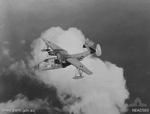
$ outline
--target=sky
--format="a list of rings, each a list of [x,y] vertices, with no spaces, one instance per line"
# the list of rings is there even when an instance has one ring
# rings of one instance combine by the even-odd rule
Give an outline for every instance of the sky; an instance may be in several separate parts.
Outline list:
[[[102,56],[99,58],[104,61],[109,61],[124,69],[124,77],[126,81],[126,85],[129,92],[129,99],[125,101],[130,104],[138,97],[140,97],[144,103],[150,104],[150,89],[149,85],[150,77],[150,70],[149,72],[150,64],[150,44],[150,31],[150,1],[148,0],[79,0],[10,0],[0,0],[0,8],[1,6],[0,15],[0,60],[0,72],[0,86],[0,102],[6,102],[10,100],[14,100],[16,95],[19,93],[21,93],[27,96],[25,102],[30,102],[30,100],[34,100],[35,97],[39,98],[38,102],[44,101],[40,104],[45,103],[45,98],[52,102],[52,105],[60,108],[61,110],[62,105],[59,100],[56,96],[58,90],[54,87],[49,88],[42,83],[25,75],[31,75],[26,71],[31,70],[26,67],[26,60],[31,54],[32,49],[31,45],[34,40],[40,37],[41,33],[46,30],[52,27],[60,27],[65,30],[67,30],[72,27],[74,27],[82,31],[85,38],[88,38],[101,45],[102,51]],[[10,65],[15,63],[21,65],[16,69],[19,69],[17,73],[13,71],[14,67]],[[51,97],[47,96],[48,93],[54,93]],[[18,75],[23,75],[23,76],[18,79]],[[24,95],[20,95],[18,98],[22,97]],[[39,94],[39,90],[42,91]]]

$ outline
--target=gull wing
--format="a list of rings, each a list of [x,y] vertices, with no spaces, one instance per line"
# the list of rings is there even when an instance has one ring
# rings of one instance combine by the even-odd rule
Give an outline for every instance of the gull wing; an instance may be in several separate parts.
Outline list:
[[[93,74],[88,68],[84,66],[81,62],[74,58],[69,58],[65,60],[67,61],[77,68],[81,70],[87,74],[89,75]]]
[[[46,43],[46,45],[52,49],[54,51],[63,51],[68,52],[57,45],[51,42],[44,38],[41,39]]]

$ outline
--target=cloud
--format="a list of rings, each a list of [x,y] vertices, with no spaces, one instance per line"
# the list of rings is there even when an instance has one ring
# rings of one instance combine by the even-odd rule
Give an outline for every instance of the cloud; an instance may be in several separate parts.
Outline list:
[[[13,63],[9,66],[8,70],[11,71],[15,72],[18,76],[27,75],[29,75],[29,71],[30,72],[28,68],[27,67],[27,66],[23,60],[19,60],[21,61],[18,61],[14,63]]]
[[[21,78],[21,76],[31,76],[32,69],[29,69],[28,64],[27,66],[27,62],[26,64],[24,60],[20,60],[16,61],[12,58],[10,58],[7,60],[8,62],[7,64],[5,63],[3,64],[6,64],[7,66],[8,67],[3,67],[3,65],[0,69],[0,75],[4,74],[7,75],[11,74],[12,72],[15,73],[18,78]],[[9,59],[12,61],[10,63],[9,60]],[[7,65],[8,64],[9,63],[9,65]]]
[[[95,57],[91,57],[89,56],[82,61],[82,63],[94,73],[91,77],[85,74],[82,75],[86,76],[84,78],[80,80],[75,80],[71,78],[75,76],[75,67],[71,66],[67,67],[67,68],[48,71],[39,72],[41,71],[36,72],[37,75],[40,80],[47,84],[52,85],[56,87],[58,92],[58,95],[64,105],[64,110],[77,114],[81,113],[92,114],[104,113],[105,114],[120,114],[121,112],[125,112],[127,109],[127,105],[125,104],[125,100],[127,99],[129,94],[126,88],[126,82],[123,75],[123,69],[116,66],[116,65],[109,62],[104,62],[100,59]],[[46,31],[41,35],[64,49],[66,49],[70,54],[82,52],[86,51],[82,47],[85,41],[85,37],[81,31],[75,28],[71,28],[67,30],[63,30],[62,28],[58,27],[53,27]],[[31,46],[33,51],[32,52],[32,59],[29,60],[30,66],[34,66],[35,65],[39,62],[48,57],[49,56],[45,53],[41,52],[41,49],[45,48],[45,46],[44,42],[40,39],[35,39]]]
[[[18,94],[18,96],[17,94],[15,100],[9,100],[8,102],[4,103],[0,103],[0,113],[3,114],[9,114],[16,111],[21,112],[29,111],[29,110],[26,109],[30,109],[30,111],[36,111],[40,109],[48,107],[48,104],[46,100],[39,99],[29,100],[26,96],[22,94]]]

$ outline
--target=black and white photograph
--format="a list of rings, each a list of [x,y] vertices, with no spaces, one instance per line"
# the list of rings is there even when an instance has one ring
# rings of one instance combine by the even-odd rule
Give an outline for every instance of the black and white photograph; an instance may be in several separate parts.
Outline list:
[[[0,114],[150,114],[150,0],[0,0]]]

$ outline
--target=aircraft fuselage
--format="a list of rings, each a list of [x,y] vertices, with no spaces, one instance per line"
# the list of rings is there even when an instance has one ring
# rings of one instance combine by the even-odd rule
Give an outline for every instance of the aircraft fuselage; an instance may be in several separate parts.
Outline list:
[[[58,57],[50,59],[45,59],[48,61],[44,61],[39,64],[39,66],[41,69],[42,70],[51,70],[55,69],[64,68],[70,65],[72,65],[67,61],[66,60],[66,59],[71,58],[75,58],[80,61],[85,57],[95,52],[92,50],[93,51],[89,51],[89,50],[82,53],[69,55],[68,52],[60,49],[56,49],[55,51],[55,55]],[[83,55],[85,56],[80,56]],[[42,64],[44,65],[41,65]]]

